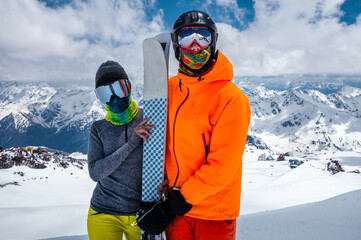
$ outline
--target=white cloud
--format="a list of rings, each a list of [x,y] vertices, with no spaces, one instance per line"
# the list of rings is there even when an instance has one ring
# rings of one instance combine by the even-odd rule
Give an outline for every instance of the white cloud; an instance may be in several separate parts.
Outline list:
[[[109,59],[115,60],[122,64],[130,76],[138,81],[143,78],[142,45],[143,40],[164,31],[163,18],[163,10],[155,10],[154,16],[147,16],[146,7],[156,8],[156,0],[106,0],[102,1],[92,0],[85,1],[75,0],[73,4],[62,8],[52,9],[35,0],[0,1],[0,80],[45,80],[49,81],[70,80],[88,80],[92,85],[96,70],[101,63]],[[236,26],[243,23],[243,11],[234,0],[205,0],[205,11],[218,20],[219,37],[218,48],[226,54],[233,64],[236,76],[249,75],[270,75],[294,73],[361,73],[361,16],[359,16],[357,23],[349,26],[338,21],[342,13],[339,8],[344,0],[256,0],[254,5],[256,14],[254,22],[245,30],[241,31]],[[177,69],[177,62],[172,58],[170,73],[174,74]]]
[[[222,6],[237,6],[237,1],[235,0],[216,0],[216,4]]]
[[[318,1],[310,0],[297,1],[283,0],[256,0],[255,5],[256,16],[254,21],[247,30],[241,32],[227,24],[218,23],[220,35],[218,47],[229,57],[235,68],[235,75],[270,75],[294,73],[360,73],[361,57],[361,23],[348,26],[339,22],[340,11],[339,7],[343,0],[322,0]]]
[[[0,30],[1,34],[0,39],[0,80],[64,80],[93,79],[98,66],[104,61],[108,59],[116,60],[124,66],[129,75],[139,79],[143,76],[138,67],[142,65],[142,57],[141,42],[147,37],[152,37],[163,30],[162,11],[156,12],[154,18],[145,14],[145,6],[141,0],[131,1],[122,0],[116,1],[111,0],[103,1],[90,0],[85,2],[76,0],[72,6],[68,5],[63,8],[52,9],[35,0],[0,1]],[[154,5],[154,0],[149,3]]]

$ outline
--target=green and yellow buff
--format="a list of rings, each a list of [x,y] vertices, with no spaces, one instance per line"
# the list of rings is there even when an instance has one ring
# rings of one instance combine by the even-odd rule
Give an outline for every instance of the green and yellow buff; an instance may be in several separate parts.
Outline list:
[[[111,102],[110,102],[105,105],[105,109],[107,112],[105,119],[115,125],[123,125],[132,121],[137,114],[138,114],[139,108],[135,101],[132,100],[131,96],[130,96],[126,98],[116,98]]]

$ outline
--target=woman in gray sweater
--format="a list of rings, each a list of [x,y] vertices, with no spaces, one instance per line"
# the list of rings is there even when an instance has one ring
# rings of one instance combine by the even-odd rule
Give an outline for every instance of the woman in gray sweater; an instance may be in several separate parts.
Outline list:
[[[124,233],[127,240],[140,239],[140,230],[138,226],[131,226],[131,223],[135,221],[136,217],[135,215],[141,198],[141,184],[143,148],[142,139],[147,140],[146,135],[151,135],[149,129],[156,127],[152,125],[145,125],[150,119],[143,120],[143,112],[131,98],[131,84],[125,71],[119,63],[112,61],[107,61],[101,65],[97,71],[95,79],[96,91],[97,97],[105,106],[107,113],[105,119],[94,122],[91,127],[89,139],[88,160],[89,175],[97,184],[95,188],[91,199],[87,222],[88,233],[90,240],[99,239],[122,239]]]

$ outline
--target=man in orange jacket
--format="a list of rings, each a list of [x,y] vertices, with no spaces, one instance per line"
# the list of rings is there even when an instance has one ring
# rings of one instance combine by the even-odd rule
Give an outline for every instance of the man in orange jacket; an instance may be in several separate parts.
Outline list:
[[[179,70],[177,75],[169,79],[168,88],[168,117],[166,155],[165,164],[169,187],[168,201],[172,210],[177,216],[173,223],[166,230],[167,239],[174,240],[235,239],[236,233],[236,219],[239,215],[240,205],[242,169],[242,157],[246,142],[251,113],[248,99],[236,85],[231,82],[233,75],[233,66],[220,51],[216,51],[216,43],[218,35],[216,25],[206,13],[198,11],[191,11],[183,14],[176,20],[172,32],[172,39],[175,55],[180,64]]]

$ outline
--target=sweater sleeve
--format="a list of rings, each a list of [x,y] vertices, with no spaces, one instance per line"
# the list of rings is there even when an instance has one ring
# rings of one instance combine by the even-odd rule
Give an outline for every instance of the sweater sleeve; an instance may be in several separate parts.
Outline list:
[[[89,138],[88,153],[88,168],[90,177],[93,181],[97,182],[108,176],[114,172],[126,159],[137,146],[141,143],[142,139],[134,133],[131,136],[128,142],[123,145],[114,152],[108,156],[104,156],[103,145],[98,133],[95,123],[91,127]]]
[[[194,205],[208,197],[215,194],[232,181],[237,175],[242,174],[242,157],[247,139],[247,135],[250,118],[250,108],[248,99],[243,94],[232,99],[230,99],[224,107],[218,119],[213,128],[208,158],[208,163],[201,166],[183,185],[181,191],[182,195],[185,197],[186,201]]]

